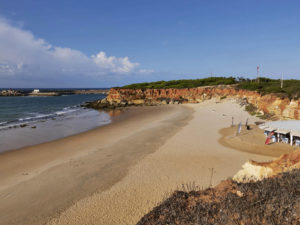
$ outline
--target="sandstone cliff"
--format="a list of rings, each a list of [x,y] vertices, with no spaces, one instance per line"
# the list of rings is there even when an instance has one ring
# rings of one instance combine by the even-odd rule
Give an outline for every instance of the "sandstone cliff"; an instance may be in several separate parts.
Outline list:
[[[295,169],[300,169],[300,150],[296,150],[288,154],[285,154],[278,158],[272,161],[268,162],[259,162],[251,161],[247,162],[243,165],[243,169],[240,170],[233,178],[233,180],[240,183],[244,183],[254,181],[254,182],[267,178],[272,177],[284,172],[289,172]]]
[[[240,99],[255,106],[261,114],[273,114],[279,119],[300,119],[300,100],[290,100],[287,98],[282,98],[274,94],[262,95],[255,91],[242,90],[238,89],[233,86],[207,86],[205,87],[178,89],[148,89],[144,90],[140,89],[111,89],[106,99],[105,99],[90,103],[88,106],[94,108],[107,108],[121,107],[133,105],[147,105],[170,104],[195,103],[199,103],[212,98],[217,98],[221,99],[226,98],[231,98]]]

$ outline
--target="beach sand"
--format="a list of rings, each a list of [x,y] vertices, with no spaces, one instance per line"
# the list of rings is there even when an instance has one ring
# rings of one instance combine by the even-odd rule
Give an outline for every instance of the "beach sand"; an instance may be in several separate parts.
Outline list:
[[[128,109],[125,113],[116,118],[114,123],[83,133],[58,140],[0,154],[0,224],[31,224],[43,224],[51,218],[55,217],[78,201],[96,193],[100,193],[110,188],[124,177],[132,166],[149,154],[152,153],[191,119],[192,109],[175,105],[166,107],[140,107]]]
[[[129,169],[126,175],[111,187],[103,191],[99,191],[77,202],[57,217],[52,219],[48,224],[103,224],[107,225],[118,224],[134,224],[138,222],[141,217],[171,194],[174,190],[182,188],[182,184],[187,190],[187,184],[191,184],[195,189],[200,188],[204,188],[218,183],[222,180],[234,175],[247,160],[251,159],[259,161],[267,161],[272,159],[271,157],[251,154],[246,152],[238,151],[222,145],[217,141],[222,137],[218,130],[231,126],[232,115],[237,123],[241,121],[244,122],[249,118],[249,123],[253,123],[259,119],[250,116],[236,103],[228,101],[218,104],[213,100],[199,104],[183,105],[178,107],[188,108],[193,111],[191,119],[186,119],[187,123],[175,132],[167,140],[156,146],[156,150],[146,156]],[[151,142],[147,142],[139,146],[139,151],[143,152],[145,147]]]

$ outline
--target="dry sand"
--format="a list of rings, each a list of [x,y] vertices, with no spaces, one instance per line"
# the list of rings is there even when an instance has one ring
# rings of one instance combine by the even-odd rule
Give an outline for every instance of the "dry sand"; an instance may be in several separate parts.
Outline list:
[[[236,123],[241,121],[245,122],[247,117],[249,117],[249,123],[253,123],[258,119],[248,115],[240,106],[233,102],[228,101],[218,104],[213,100],[198,104],[179,106],[183,108],[188,107],[193,110],[193,118],[182,128],[169,138],[161,145],[157,144],[156,150],[141,160],[134,166],[130,168],[127,174],[110,188],[105,191],[95,193],[88,197],[82,199],[63,212],[57,217],[52,219],[48,224],[88,224],[101,224],[105,225],[120,224],[135,224],[145,214],[168,196],[173,191],[179,188],[184,184],[190,184],[194,182],[199,187],[207,187],[211,182],[213,186],[222,180],[234,175],[248,159],[260,161],[270,160],[271,157],[256,155],[231,149],[220,144],[218,140],[221,136],[219,132],[220,129],[231,125],[231,117],[234,116]],[[138,150],[142,152],[149,142],[140,145]]]
[[[260,129],[255,125],[250,125],[251,130],[247,130],[244,128],[240,134],[236,136],[237,126],[225,128],[219,131],[222,136],[219,141],[223,145],[241,151],[257,154],[270,156],[274,157],[278,157],[284,154],[290,153],[296,149],[300,149],[298,147],[292,146],[288,144],[282,143],[272,143],[268,145],[265,145],[266,138],[264,135],[264,131]]]
[[[142,107],[128,110],[119,120],[112,124],[83,133],[51,142],[0,154],[0,224],[43,224],[51,218],[55,217],[79,200],[108,189],[121,180],[127,173],[130,168],[148,154],[153,152],[190,120],[192,110],[185,107],[175,106],[167,107]]]

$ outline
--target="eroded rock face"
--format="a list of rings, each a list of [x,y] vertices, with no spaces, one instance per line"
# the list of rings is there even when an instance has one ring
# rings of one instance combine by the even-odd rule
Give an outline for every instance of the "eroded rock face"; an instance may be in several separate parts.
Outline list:
[[[255,182],[267,178],[271,177],[284,172],[288,172],[293,170],[296,169],[300,169],[300,150],[295,150],[297,151],[292,152],[289,154],[285,154],[280,157],[279,158],[269,162],[263,162],[261,163],[253,161],[246,162],[242,167],[243,167],[233,178],[233,180],[239,183],[245,183],[253,181]]]
[[[108,107],[118,107],[134,105],[150,105],[171,104],[194,103],[199,103],[212,98],[231,98],[242,99],[256,106],[260,112],[274,114],[279,119],[300,119],[300,100],[290,100],[287,98],[281,98],[273,94],[261,95],[255,91],[241,90],[237,89],[233,86],[211,86],[209,87],[188,88],[182,89],[148,89],[144,90],[140,89],[111,89],[104,103],[102,101],[97,104],[94,104],[95,107],[100,106],[97,108]]]

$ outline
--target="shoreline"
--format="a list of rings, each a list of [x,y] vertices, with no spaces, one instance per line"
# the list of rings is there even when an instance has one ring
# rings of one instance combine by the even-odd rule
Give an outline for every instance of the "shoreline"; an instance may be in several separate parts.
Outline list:
[[[102,95],[77,95],[75,96],[68,96],[60,98],[28,97],[16,97],[12,100],[8,98],[0,99],[3,107],[0,110],[0,153],[14,149],[18,149],[24,147],[52,141],[72,135],[80,133],[111,122],[111,119],[107,112],[88,109],[81,107],[82,102],[103,97]]]
[[[58,140],[72,136],[98,128],[111,123],[115,119],[110,117],[108,112],[100,111],[77,109],[76,111],[63,115],[58,116],[51,118],[42,119],[37,121],[25,121],[16,125],[9,125],[9,127],[0,129],[0,142],[4,143],[0,147],[0,154],[6,152],[13,151],[36,145]]]
[[[121,180],[127,173],[130,167],[147,155],[153,152],[191,119],[192,110],[185,107],[165,106],[155,107],[138,107],[127,110],[122,118],[115,122],[95,129],[54,141],[7,152],[0,154],[0,171],[6,171],[0,174],[0,196],[2,200],[0,206],[0,224],[41,224],[56,216],[76,202],[94,193],[105,190]]]

